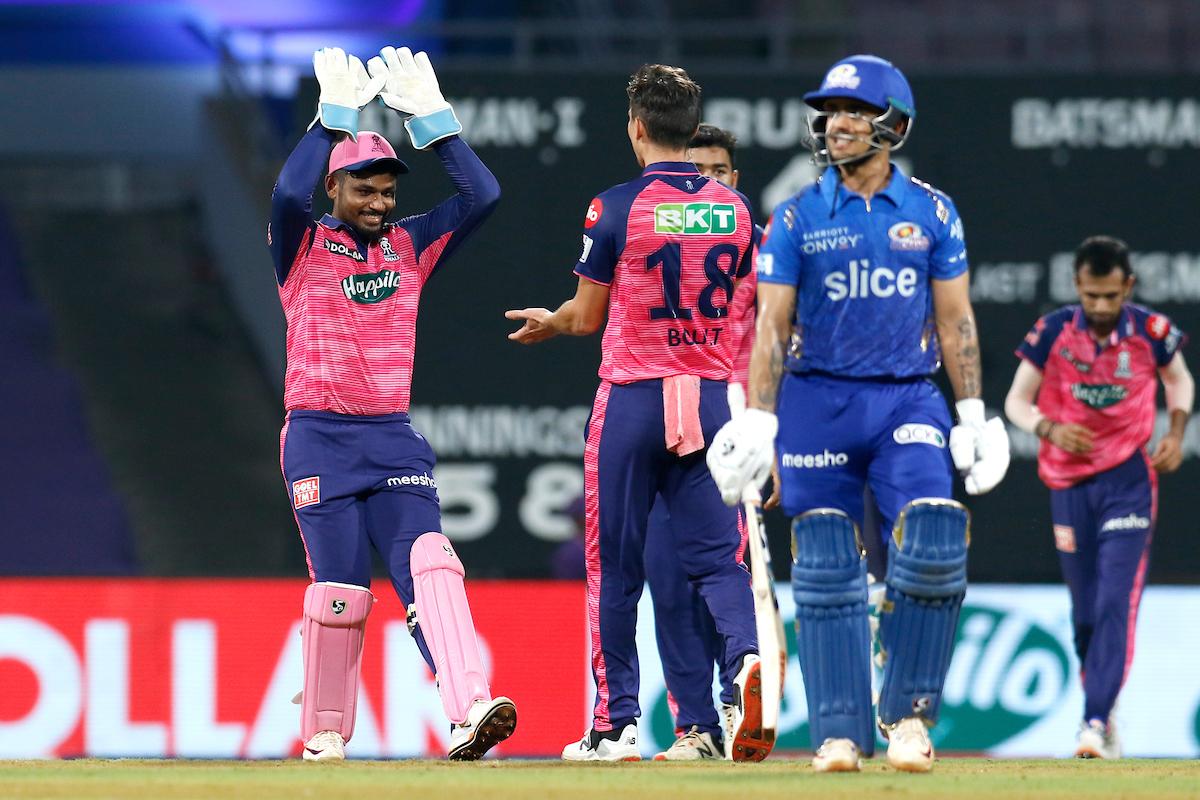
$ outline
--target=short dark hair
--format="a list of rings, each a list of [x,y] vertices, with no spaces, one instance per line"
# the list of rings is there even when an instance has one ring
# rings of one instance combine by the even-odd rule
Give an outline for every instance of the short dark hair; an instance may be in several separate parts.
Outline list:
[[[682,68],[658,64],[645,64],[632,75],[627,87],[630,112],[633,117],[642,120],[650,139],[658,144],[679,149],[685,148],[699,126],[701,89]]]
[[[1133,274],[1127,244],[1118,238],[1101,235],[1086,238],[1075,251],[1074,268],[1076,276],[1085,265],[1090,273],[1098,277],[1106,276],[1115,269],[1121,269],[1126,279]]]
[[[731,132],[710,124],[701,123],[688,144],[688,148],[705,148],[712,147],[725,149],[729,155],[731,168],[736,166],[736,157],[737,137]]]

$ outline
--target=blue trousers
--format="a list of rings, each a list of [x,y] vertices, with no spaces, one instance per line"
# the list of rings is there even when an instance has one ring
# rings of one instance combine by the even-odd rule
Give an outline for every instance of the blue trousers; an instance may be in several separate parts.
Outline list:
[[[645,582],[645,544],[648,521],[655,496],[661,494],[672,520],[673,539],[681,566],[705,602],[724,645],[722,672],[732,680],[745,654],[757,651],[749,575],[738,559],[740,544],[737,510],[724,506],[705,463],[703,451],[680,457],[666,450],[661,380],[650,380],[621,385],[605,382],[599,387],[588,426],[585,454],[585,540],[588,616],[596,694],[592,727],[598,731],[616,730],[639,717],[639,673],[635,637],[637,605]],[[707,442],[729,418],[725,382],[702,381],[700,397],[700,421]]]
[[[420,534],[441,531],[439,502],[433,475],[436,458],[427,441],[413,429],[407,414],[356,416],[319,411],[290,410],[281,434],[281,465],[305,550],[311,580],[369,587],[371,579],[370,547],[374,546],[387,567],[395,592],[406,607],[414,601],[414,590],[410,567],[410,549]],[[418,627],[415,639],[432,672],[435,665]]]
[[[1066,489],[1051,490],[1051,512],[1061,569],[1072,596],[1072,616],[1076,651],[1081,663],[1085,702],[1084,719],[1108,719],[1132,662],[1137,612],[1148,566],[1150,545],[1156,516],[1157,476],[1141,449],[1124,462]]]

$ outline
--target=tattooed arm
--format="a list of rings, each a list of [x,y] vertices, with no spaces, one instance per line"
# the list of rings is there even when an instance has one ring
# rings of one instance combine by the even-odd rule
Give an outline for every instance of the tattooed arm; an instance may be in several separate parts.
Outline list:
[[[774,413],[784,362],[792,332],[796,295],[796,287],[790,285],[760,281],[758,287],[758,298],[756,330],[749,372],[749,391],[748,406]]]
[[[979,343],[975,320],[969,297],[969,281],[968,272],[951,279],[932,281],[933,302],[938,334],[946,370],[957,400],[982,397],[982,384]]]

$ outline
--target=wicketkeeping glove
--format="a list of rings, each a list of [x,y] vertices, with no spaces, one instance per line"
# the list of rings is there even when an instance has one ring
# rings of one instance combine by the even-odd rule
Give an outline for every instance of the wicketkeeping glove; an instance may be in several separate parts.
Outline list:
[[[346,132],[353,140],[357,137],[359,110],[377,96],[383,86],[384,78],[371,78],[357,56],[348,55],[340,48],[323,48],[313,53],[314,72],[320,86],[320,93],[317,116],[310,125],[310,129],[319,121],[326,129]]]
[[[414,148],[423,149],[440,140],[462,132],[462,127],[440,89],[437,78],[426,53],[420,52],[414,55],[408,47],[396,48],[388,46],[381,49],[381,55],[369,59],[368,66],[371,76],[385,81],[380,98],[387,106],[402,113],[412,115],[404,122]]]
[[[775,414],[758,409],[745,409],[745,397],[739,384],[731,382],[728,389],[731,418],[717,433],[708,449],[706,459],[709,469],[726,505],[734,506],[741,502],[745,488],[760,489],[770,474],[774,455],[774,443],[778,428],[778,421]]]
[[[959,401],[956,405],[960,423],[951,429],[949,445],[953,462],[963,479],[968,494],[975,495],[986,493],[992,489],[1003,479],[1010,462],[1010,447],[1006,428],[1001,418],[995,416],[985,422],[984,417],[985,412],[982,400],[972,398]]]

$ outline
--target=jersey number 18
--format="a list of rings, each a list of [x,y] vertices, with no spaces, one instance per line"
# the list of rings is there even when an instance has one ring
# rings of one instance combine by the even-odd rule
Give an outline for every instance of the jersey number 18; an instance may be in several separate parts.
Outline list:
[[[719,319],[728,316],[728,302],[733,290],[733,283],[738,261],[738,247],[727,242],[714,245],[706,252],[704,259],[704,270],[708,282],[699,294],[697,303],[701,316],[710,319]],[[681,304],[681,267],[682,263],[681,244],[677,242],[668,242],[646,257],[646,270],[651,271],[662,266],[663,306],[649,308],[650,320],[673,319],[692,320],[692,309]],[[714,293],[719,289],[724,290],[726,301],[724,305],[718,306],[713,303]],[[723,268],[721,263],[722,259],[728,259],[728,266]]]

